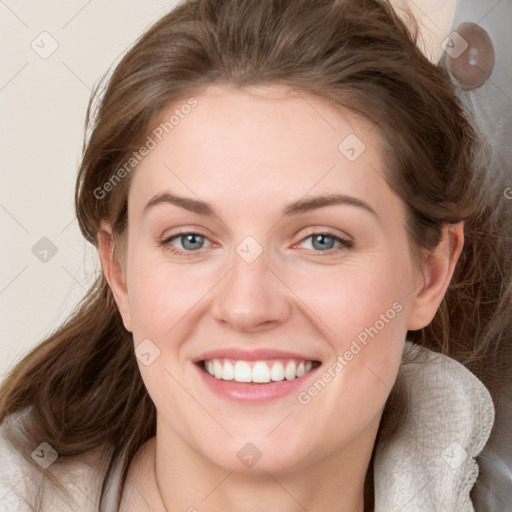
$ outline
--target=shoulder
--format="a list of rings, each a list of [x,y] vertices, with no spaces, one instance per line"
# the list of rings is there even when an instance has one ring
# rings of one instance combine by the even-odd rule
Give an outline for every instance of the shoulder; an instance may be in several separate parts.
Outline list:
[[[0,425],[0,459],[2,462],[0,465],[0,509],[3,511],[20,511],[31,510],[30,505],[31,500],[30,497],[36,495],[36,482],[40,479],[40,475],[35,467],[33,467],[11,443],[6,436],[6,425],[5,422]]]
[[[0,424],[0,511],[5,512],[30,512],[38,510],[42,512],[56,512],[74,510],[86,512],[97,512],[99,508],[99,500],[105,468],[100,463],[106,460],[105,455],[98,452],[89,453],[76,459],[59,460],[59,454],[47,443],[36,443],[32,450],[28,450],[24,453],[12,444],[8,435],[9,421]],[[117,488],[111,488],[108,495],[109,508],[113,502]]]
[[[377,450],[375,471],[376,497],[381,510],[409,512],[421,510],[440,510],[454,512],[470,512],[474,510],[470,497],[470,492],[477,478],[479,470],[475,459],[485,446],[493,426],[495,413],[492,398],[483,383],[465,367],[451,358],[426,350],[417,353],[417,348],[408,343],[405,350],[418,356],[411,362],[403,364],[401,368],[409,396],[409,414],[399,435],[385,448]]]

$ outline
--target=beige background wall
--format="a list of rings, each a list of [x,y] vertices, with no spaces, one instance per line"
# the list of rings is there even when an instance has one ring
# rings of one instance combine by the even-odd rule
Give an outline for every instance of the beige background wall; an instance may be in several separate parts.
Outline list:
[[[150,2],[126,0],[1,0],[0,5],[0,39],[1,51],[0,82],[0,316],[0,378],[25,353],[61,322],[81,297],[99,267],[94,248],[83,241],[73,212],[74,184],[81,152],[85,114],[91,88],[107,69],[150,24],[177,4],[177,0],[154,0]]]

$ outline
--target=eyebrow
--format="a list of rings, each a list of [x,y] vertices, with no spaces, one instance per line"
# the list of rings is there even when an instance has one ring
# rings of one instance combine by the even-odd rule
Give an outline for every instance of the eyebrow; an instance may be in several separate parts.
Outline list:
[[[365,210],[378,217],[374,209],[366,202],[358,198],[341,194],[330,194],[328,195],[323,195],[304,200],[303,199],[289,203],[283,210],[283,216],[292,216],[306,213],[324,207],[334,205],[346,205],[358,207]],[[194,213],[205,216],[212,217],[217,215],[214,209],[209,203],[196,199],[178,196],[168,192],[164,192],[153,197],[144,207],[143,214],[153,207],[160,204],[172,204]]]

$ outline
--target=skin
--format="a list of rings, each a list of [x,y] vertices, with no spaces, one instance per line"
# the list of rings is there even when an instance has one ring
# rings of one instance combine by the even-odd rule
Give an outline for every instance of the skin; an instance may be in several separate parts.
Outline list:
[[[289,512],[303,510],[363,511],[363,485],[382,411],[398,372],[407,330],[421,329],[431,321],[445,293],[463,245],[463,223],[445,229],[439,248],[427,255],[422,269],[413,264],[405,226],[405,206],[385,182],[378,130],[368,122],[315,98],[278,85],[237,90],[227,85],[213,85],[196,97],[199,105],[146,156],[135,173],[129,192],[128,225],[125,259],[119,262],[113,255],[111,226],[105,220],[98,235],[102,266],[127,330],[133,333],[135,347],[148,338],[161,352],[149,367],[139,363],[140,372],[157,410],[157,436],[143,446],[132,463],[121,510],[181,510]],[[192,360],[207,350],[224,347],[278,348],[315,356],[327,370],[346,351],[360,332],[374,324],[396,302],[402,309],[308,404],[299,403],[296,392],[265,404],[239,403],[214,394],[200,378]],[[290,202],[335,192],[367,202],[374,214],[359,206],[344,204],[331,205],[294,216],[283,216],[283,208]],[[155,195],[168,192],[208,202],[217,214],[209,218],[171,204],[158,204],[144,213],[144,207]],[[205,236],[203,247],[186,256],[175,255],[158,242],[181,232],[197,232]],[[349,161],[337,148],[348,134],[355,134],[367,147],[355,161]],[[248,235],[254,238],[264,251],[250,264],[235,251]],[[327,253],[312,242],[311,234],[325,232],[354,242],[350,249],[332,240]],[[244,466],[236,454],[248,441],[254,444],[263,456],[251,469]],[[167,244],[185,251],[184,240],[177,237]],[[180,102],[175,103],[161,117],[167,119]]]

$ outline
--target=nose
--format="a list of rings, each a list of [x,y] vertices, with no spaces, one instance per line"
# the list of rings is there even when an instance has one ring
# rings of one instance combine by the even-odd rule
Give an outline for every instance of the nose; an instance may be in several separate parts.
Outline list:
[[[215,289],[215,296],[212,306],[212,313],[216,320],[240,332],[259,332],[279,325],[289,317],[291,309],[291,302],[290,293],[274,271],[269,268],[265,251],[257,259],[251,262],[235,253],[232,259],[232,269],[221,281]]]

